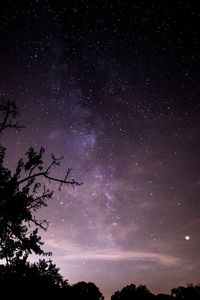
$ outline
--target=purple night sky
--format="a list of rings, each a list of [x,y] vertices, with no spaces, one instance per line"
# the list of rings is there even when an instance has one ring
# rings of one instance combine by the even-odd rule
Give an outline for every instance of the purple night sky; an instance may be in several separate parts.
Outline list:
[[[191,282],[198,283],[200,276],[200,139],[199,59],[200,35],[198,28],[200,12],[197,7],[189,1],[176,1],[173,5],[165,1],[97,1],[53,1],[43,0],[17,1],[1,1],[0,42],[0,96],[15,98],[20,110],[20,119],[26,128],[19,132],[9,131],[4,136],[4,143],[7,148],[7,163],[12,169],[31,145],[39,150],[42,145],[46,149],[45,158],[48,163],[52,153],[65,156],[62,165],[55,170],[55,175],[61,177],[68,167],[73,168],[73,177],[84,184],[76,188],[64,187],[59,192],[54,182],[49,186],[55,190],[54,198],[39,214],[51,221],[48,231],[42,234],[46,249],[53,252],[52,258],[69,282],[93,281],[108,300],[113,292],[130,283],[145,284],[153,293],[164,292],[169,293],[171,288]]]

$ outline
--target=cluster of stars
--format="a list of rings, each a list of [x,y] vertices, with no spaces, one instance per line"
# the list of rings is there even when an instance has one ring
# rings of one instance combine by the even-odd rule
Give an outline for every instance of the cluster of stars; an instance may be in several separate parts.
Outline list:
[[[122,1],[97,3],[82,1],[78,4],[73,1],[42,1],[38,0],[15,3],[8,1],[1,8],[0,38],[2,42],[0,53],[1,60],[0,69],[1,78],[0,93],[2,97],[10,96],[17,99],[21,114],[20,118],[26,127],[22,133],[10,133],[4,138],[8,150],[7,159],[12,168],[15,164],[15,159],[22,156],[30,145],[38,148],[44,145],[47,155],[53,153],[66,157],[62,165],[55,172],[55,176],[63,175],[67,167],[73,168],[73,177],[85,184],[75,190],[64,186],[59,192],[57,186],[47,182],[48,188],[55,190],[54,199],[42,213],[50,222],[49,234],[45,234],[44,239],[54,252],[54,258],[68,278],[73,281],[86,280],[82,275],[87,276],[88,280],[100,283],[106,278],[102,287],[106,294],[118,283],[126,280],[151,285],[159,292],[162,287],[169,290],[171,281],[178,284],[196,280],[199,267],[198,259],[199,247],[199,157],[200,145],[199,133],[200,127],[199,108],[198,47],[200,38],[196,22],[198,15],[197,8],[191,4],[186,5],[180,0],[172,5],[168,3],[155,5],[150,0],[147,4]],[[66,258],[69,253],[73,254],[70,261]],[[165,281],[158,275],[162,272],[165,276]],[[124,262],[128,257],[129,261],[128,265]],[[79,265],[78,258],[83,262]]]

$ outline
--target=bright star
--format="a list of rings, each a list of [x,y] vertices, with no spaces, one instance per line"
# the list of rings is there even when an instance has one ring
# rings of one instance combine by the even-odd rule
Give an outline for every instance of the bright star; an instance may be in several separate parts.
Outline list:
[[[190,236],[185,236],[185,240],[188,240],[186,241],[190,240]]]

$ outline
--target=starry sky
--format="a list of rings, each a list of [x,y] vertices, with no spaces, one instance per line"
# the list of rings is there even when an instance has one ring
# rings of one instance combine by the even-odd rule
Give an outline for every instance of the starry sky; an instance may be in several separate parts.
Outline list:
[[[170,292],[170,288],[190,282],[198,283],[200,276],[200,200],[200,102],[199,69],[200,33],[198,29],[200,12],[194,1],[98,1],[64,1],[32,0],[28,1],[2,0],[0,10],[0,96],[16,99],[21,114],[19,118],[26,128],[19,132],[9,131],[2,139],[7,148],[7,165],[12,169],[30,146],[40,149],[44,145],[46,164],[50,161],[52,152],[57,155],[64,155],[62,166],[56,169],[54,175],[61,178],[68,167],[73,168],[72,176],[84,184],[76,188],[65,187],[59,192],[55,183],[50,185],[55,193],[47,208],[42,209],[39,215],[51,221],[48,231],[42,234],[45,244],[44,249],[54,252],[52,258],[61,269],[61,273],[72,283],[79,281],[92,281],[100,288],[107,300],[113,292],[130,283],[146,284],[153,293]]]

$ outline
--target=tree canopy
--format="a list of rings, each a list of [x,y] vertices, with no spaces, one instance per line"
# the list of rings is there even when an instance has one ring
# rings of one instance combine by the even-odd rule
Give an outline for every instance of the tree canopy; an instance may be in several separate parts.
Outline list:
[[[98,287],[93,283],[91,282],[85,282],[81,281],[83,282],[79,282],[73,285],[72,284],[71,293],[71,299],[82,300],[86,300],[84,299],[91,300],[103,300],[104,298]]]
[[[197,285],[189,284],[185,287],[181,287],[183,286],[177,288],[173,288],[172,291],[172,295],[174,299],[181,300],[199,300],[200,298],[200,284]]]
[[[63,288],[68,286],[67,281],[63,279],[59,272],[59,267],[58,269],[54,263],[50,260],[46,261],[47,260],[39,260],[39,262],[31,263],[24,260],[15,259],[8,265],[0,265],[0,289],[9,289],[11,287],[16,290],[27,289],[38,290],[57,289]]]
[[[111,300],[131,300],[135,299],[148,300],[154,299],[155,296],[149,291],[145,285],[139,285],[138,288],[135,284],[131,284],[121,289],[123,290],[119,291],[118,291],[113,294],[111,298]]]

